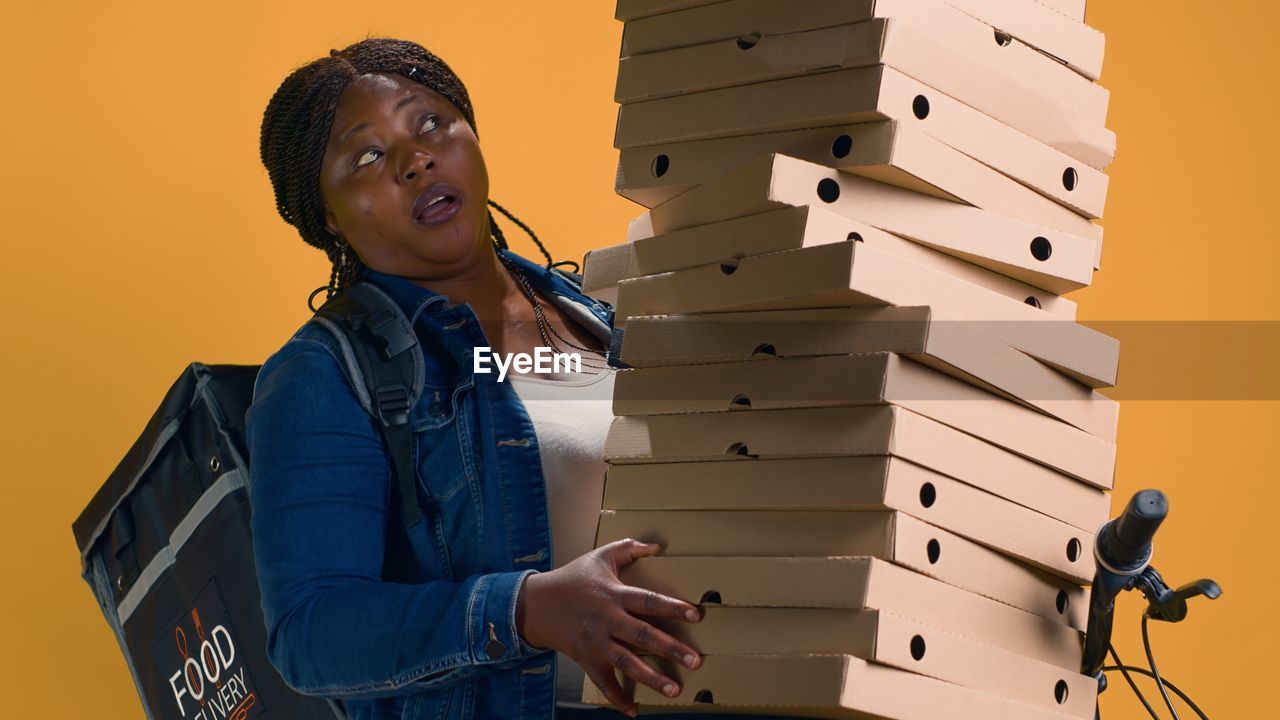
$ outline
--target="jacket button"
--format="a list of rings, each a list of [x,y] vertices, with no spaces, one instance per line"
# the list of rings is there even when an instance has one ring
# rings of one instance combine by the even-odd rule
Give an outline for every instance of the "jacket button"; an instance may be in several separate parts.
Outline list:
[[[491,660],[496,660],[505,654],[506,646],[497,638],[494,623],[488,623],[489,635],[489,640],[485,648],[485,652]]]
[[[490,640],[486,646],[486,653],[490,659],[495,660],[501,657],[505,652],[505,644],[498,640]]]

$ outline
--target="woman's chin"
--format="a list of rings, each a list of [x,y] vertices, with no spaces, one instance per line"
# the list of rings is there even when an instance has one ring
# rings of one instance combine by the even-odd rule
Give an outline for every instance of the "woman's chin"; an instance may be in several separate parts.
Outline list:
[[[418,255],[429,263],[436,265],[464,265],[482,256],[492,243],[486,238],[480,238],[472,231],[468,232],[459,224],[430,230],[424,239],[419,239],[415,244],[418,249]]]

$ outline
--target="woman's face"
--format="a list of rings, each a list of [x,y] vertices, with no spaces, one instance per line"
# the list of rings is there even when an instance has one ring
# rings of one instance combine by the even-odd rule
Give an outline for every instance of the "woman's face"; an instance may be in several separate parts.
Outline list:
[[[442,95],[399,74],[364,74],[345,88],[340,96],[322,162],[320,184],[327,226],[351,245],[365,265],[375,270],[420,279],[450,278],[473,264],[481,251],[489,252],[488,201],[488,174],[475,133],[459,109]]]

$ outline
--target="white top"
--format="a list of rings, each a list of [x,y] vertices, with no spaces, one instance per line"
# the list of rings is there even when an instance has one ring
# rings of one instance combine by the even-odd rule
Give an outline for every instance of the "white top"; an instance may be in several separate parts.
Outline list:
[[[580,373],[534,374],[510,373],[506,376],[522,401],[534,425],[545,482],[552,541],[552,567],[558,568],[593,549],[602,504],[606,466],[603,459],[605,437],[613,419],[612,406],[614,368]],[[585,674],[578,664],[562,653],[557,652],[556,695],[558,703],[580,704]]]

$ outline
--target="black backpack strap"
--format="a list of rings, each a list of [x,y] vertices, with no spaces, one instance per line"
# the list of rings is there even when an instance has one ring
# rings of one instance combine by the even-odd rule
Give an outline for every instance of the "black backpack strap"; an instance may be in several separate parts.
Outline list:
[[[581,292],[582,286],[582,274],[575,272],[566,270],[552,265],[551,271],[560,276],[573,285],[578,292]],[[572,261],[560,261],[563,262],[574,262]]]
[[[615,326],[611,330],[611,336],[606,357],[606,364],[611,367],[618,368],[629,368],[630,366],[619,359],[623,338],[624,330]],[[580,273],[564,270],[558,265],[570,263],[577,266],[576,262],[567,260],[554,263],[550,266],[552,272],[560,276],[573,285],[578,292],[582,292],[583,277]],[[603,300],[595,299],[604,306],[609,314],[609,325],[614,326],[613,315],[615,311],[613,304]]]
[[[367,395],[369,404],[366,408],[379,422],[391,456],[404,526],[410,529],[422,520],[423,513],[418,496],[409,413],[421,395],[424,383],[425,367],[419,342],[411,324],[401,309],[386,293],[367,282],[356,282],[323,305],[316,314],[318,320],[336,336],[347,356],[348,371],[354,383],[363,383],[363,388],[357,387],[357,395]],[[434,509],[434,500],[428,495],[429,508]]]
[[[607,357],[607,365],[619,369],[624,369],[632,367],[620,359],[625,332],[625,328],[620,328],[615,325],[611,331],[611,337]]]

